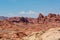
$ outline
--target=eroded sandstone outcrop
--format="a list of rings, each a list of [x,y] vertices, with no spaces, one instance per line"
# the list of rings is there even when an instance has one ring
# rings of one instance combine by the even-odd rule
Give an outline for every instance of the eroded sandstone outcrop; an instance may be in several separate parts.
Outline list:
[[[42,31],[34,32],[31,34],[27,36],[22,38],[22,40],[60,40],[60,28],[52,28],[46,31]]]
[[[22,40],[21,38],[30,35],[30,34],[32,35],[31,33],[39,31],[40,32],[41,30],[47,31],[48,29],[50,29],[50,28],[59,28],[60,27],[60,15],[57,15],[57,14],[51,14],[51,13],[46,16],[43,15],[43,14],[40,13],[39,15],[38,18],[28,18],[28,17],[11,17],[3,20],[0,20],[0,33],[2,33],[1,36],[3,36],[2,38],[0,38],[1,39],[3,38],[3,39],[7,39],[8,40],[7,38],[10,38],[10,40],[13,40],[11,39],[12,36],[16,38],[13,38],[15,40],[16,39],[17,40],[18,39],[18,40],[21,39]],[[7,30],[10,30],[10,31],[16,31],[16,33],[13,33],[13,35],[10,34],[11,32],[7,32]],[[7,32],[7,34],[5,32],[2,33],[2,31],[4,31],[5,30]],[[7,37],[6,35],[8,35]],[[8,37],[10,35],[10,37]],[[5,37],[6,36],[6,38]],[[35,34],[34,34],[35,35]],[[5,35],[5,36],[4,36]],[[32,37],[32,36],[31,36]],[[30,38],[30,37],[29,37]],[[35,37],[34,38],[35,38]]]
[[[50,29],[44,33],[41,37],[42,40],[60,40],[60,28],[52,28]]]

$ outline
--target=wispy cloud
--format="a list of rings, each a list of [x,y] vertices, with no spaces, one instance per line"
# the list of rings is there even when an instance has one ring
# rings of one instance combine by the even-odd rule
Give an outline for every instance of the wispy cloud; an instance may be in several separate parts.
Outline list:
[[[11,17],[15,16],[19,16],[28,17],[37,17],[38,14],[36,13],[39,13],[31,10],[28,11],[21,11],[17,13],[8,13],[7,15]]]
[[[31,10],[27,11],[20,11],[19,14],[35,14],[35,12]]]

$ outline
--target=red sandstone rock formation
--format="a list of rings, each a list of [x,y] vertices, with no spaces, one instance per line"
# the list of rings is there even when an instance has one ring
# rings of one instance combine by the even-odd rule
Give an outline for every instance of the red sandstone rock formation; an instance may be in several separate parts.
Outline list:
[[[38,23],[43,23],[44,19],[44,16],[40,13],[37,19]]]
[[[0,34],[3,30],[20,31],[18,32],[18,35],[22,35],[20,37],[22,37],[27,35],[29,34],[36,31],[35,31],[46,30],[50,28],[60,27],[60,15],[52,14],[50,13],[50,14],[48,14],[48,16],[44,16],[41,13],[39,14],[38,18],[12,17],[5,20],[0,20]],[[15,34],[13,36],[16,36],[17,37],[17,35]],[[2,33],[5,34],[5,32]],[[26,23],[26,24],[25,23]],[[2,31],[1,30],[2,30]],[[8,33],[8,32],[7,33]],[[21,32],[22,32],[22,33]],[[19,36],[18,37],[19,37]]]

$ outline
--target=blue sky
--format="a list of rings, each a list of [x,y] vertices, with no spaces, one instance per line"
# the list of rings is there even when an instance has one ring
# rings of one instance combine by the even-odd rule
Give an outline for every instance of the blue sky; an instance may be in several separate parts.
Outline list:
[[[9,17],[14,16],[18,16],[31,17],[37,17],[37,16],[40,12],[44,15],[47,15],[49,13],[53,13],[60,14],[60,0],[0,0],[0,16],[8,16]]]

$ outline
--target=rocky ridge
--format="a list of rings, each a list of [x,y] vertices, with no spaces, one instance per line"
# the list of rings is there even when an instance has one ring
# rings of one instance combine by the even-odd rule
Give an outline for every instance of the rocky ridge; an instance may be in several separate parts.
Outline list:
[[[3,20],[0,20],[0,34],[1,36],[0,36],[0,39],[6,39],[6,40],[20,40],[21,39],[22,40],[21,38],[22,38],[29,35],[34,32],[41,31],[43,30],[45,32],[47,30],[51,28],[60,28],[60,15],[57,14],[53,14],[51,13],[46,16],[45,16],[43,14],[40,13],[39,15],[38,18],[28,18],[28,17],[10,17],[10,18],[7,18]],[[7,35],[9,35],[7,36]],[[9,36],[9,37],[8,37]],[[33,39],[32,40],[33,40]]]

